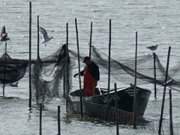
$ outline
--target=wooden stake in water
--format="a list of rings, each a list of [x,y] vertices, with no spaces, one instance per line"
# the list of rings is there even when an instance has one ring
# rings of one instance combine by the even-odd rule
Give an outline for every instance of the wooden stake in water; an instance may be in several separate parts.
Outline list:
[[[166,69],[165,79],[164,84],[165,82],[164,86],[163,95],[162,101],[161,112],[159,123],[159,127],[158,131],[159,135],[161,135],[161,131],[163,118],[164,108],[165,101],[166,91],[166,85],[168,77],[169,64],[170,58],[171,47],[169,47],[168,52],[167,60]]]
[[[40,51],[39,46],[39,16],[37,16],[37,59],[40,60],[40,52],[39,49]]]
[[[82,90],[81,83],[80,70],[80,57],[79,46],[79,42],[78,29],[77,24],[77,20],[75,17],[75,23],[76,31],[76,35],[77,47],[78,61],[78,65],[79,79],[79,86],[80,90]],[[81,114],[81,118],[83,118],[83,101],[82,100],[83,92],[81,92],[80,99],[80,106]]]
[[[68,43],[69,38],[69,34],[68,23],[66,23],[66,45],[68,46],[69,42]],[[67,47],[67,48],[68,48],[68,47]]]
[[[32,5],[30,1],[29,3],[29,108],[31,111],[32,101],[32,94],[31,79],[31,41],[32,43],[31,39],[32,33],[31,35],[32,31]]]
[[[66,99],[67,102],[67,95],[69,94],[68,90],[69,92],[69,54],[68,50],[69,52],[68,47],[68,23],[66,23],[66,37],[65,52],[65,58],[66,56],[65,60],[66,59],[65,65],[65,69],[63,70],[65,70],[64,75],[64,82],[63,87],[64,85],[64,91],[63,95]]]
[[[7,54],[7,41],[5,41],[5,54]]]
[[[68,42],[69,35],[68,32],[69,34],[68,29],[68,23],[66,23],[66,58],[67,56],[66,61],[67,61],[66,64],[66,75],[67,81],[66,79],[67,82],[66,87],[67,85],[66,90],[66,112],[68,112],[68,108],[69,102],[68,103],[69,99],[68,98],[70,86],[69,81],[69,73],[70,75],[69,71],[70,72],[69,68],[70,64],[69,66],[70,59],[69,55]]]
[[[6,77],[6,66],[4,66],[3,69],[4,69],[3,76],[3,98],[5,95],[5,89],[6,83],[5,85],[6,81],[5,83]],[[7,54],[7,41],[5,41],[5,54]],[[5,61],[4,65],[6,65],[7,60],[5,56]]]
[[[39,47],[39,16],[37,16],[37,62],[39,63],[40,62],[40,58]],[[39,90],[39,86],[37,86],[36,93],[36,98],[38,104],[39,102],[40,93]],[[38,80],[39,80],[39,79],[38,78]],[[39,82],[38,81],[38,83],[39,83]]]
[[[114,83],[115,95],[116,96],[115,101],[116,115],[114,116],[118,116],[117,113],[118,115],[118,110],[117,112],[118,108],[118,99],[116,99],[118,96],[117,89],[117,85],[118,84]],[[116,121],[116,135],[119,135],[119,123],[117,118]]]
[[[66,59],[64,71],[63,80],[63,87],[64,85],[63,89],[64,93],[63,91],[63,97],[66,98],[66,102],[67,100],[68,91],[67,93],[68,89],[69,91],[69,77],[68,79],[69,75],[69,67],[68,69],[69,65],[69,61],[68,46],[68,23],[66,23],[66,37],[65,52],[65,58],[66,56],[65,60]]]
[[[92,32],[93,28],[93,22],[91,22],[90,29],[90,34],[89,47],[89,56],[91,59],[91,53],[92,41],[92,34],[93,30]]]
[[[40,105],[40,109],[39,122],[39,135],[42,135],[42,107],[43,107],[41,103]]]
[[[133,108],[133,128],[136,129],[136,92],[137,78],[137,54],[138,40],[138,34],[136,31],[136,37],[135,52],[135,71],[134,86],[134,93]]]
[[[156,85],[157,87],[156,78],[156,55],[157,54],[153,53],[154,65],[154,98],[157,99],[157,95],[156,92],[157,94],[157,89]]]
[[[170,118],[169,116],[170,120],[170,135],[174,135],[173,128],[173,118],[172,105],[172,91],[173,90],[169,89],[169,110]]]
[[[67,87],[66,89],[67,91],[67,96],[69,94],[69,90],[70,86],[69,81],[69,64],[70,60],[69,53],[69,44],[68,39],[69,41],[69,36],[68,23],[66,23],[66,55],[67,59],[66,57],[67,62],[65,63],[67,63],[66,68],[67,71],[66,74],[67,81],[66,79],[67,83]]]
[[[61,135],[61,120],[60,116],[61,110],[59,105],[58,108],[58,135]]]
[[[5,97],[5,82],[3,82],[3,97]],[[4,80],[5,78],[6,74],[5,76],[6,73],[4,71]]]
[[[66,69],[65,67],[63,74],[63,96],[65,99],[66,95]],[[65,64],[66,66],[66,63]]]
[[[110,79],[111,67],[110,69],[111,65],[111,18],[109,21],[109,43],[108,56],[108,94],[110,91]]]

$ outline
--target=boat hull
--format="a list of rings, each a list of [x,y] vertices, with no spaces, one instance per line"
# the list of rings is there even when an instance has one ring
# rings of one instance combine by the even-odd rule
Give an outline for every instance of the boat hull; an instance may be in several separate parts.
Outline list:
[[[135,114],[137,118],[141,119],[143,116],[151,93],[150,90],[145,89],[138,87],[136,87],[136,106],[135,113],[133,111],[134,91],[134,87],[128,87],[128,88],[120,90],[116,92],[112,92],[108,94],[96,95],[97,96],[87,97],[83,97],[83,113],[89,116],[95,117],[108,121],[118,121],[121,123],[132,123],[134,114]],[[72,112],[76,113],[80,113],[81,110],[80,105],[80,90],[76,90],[76,91],[70,93],[70,98],[72,105]]]

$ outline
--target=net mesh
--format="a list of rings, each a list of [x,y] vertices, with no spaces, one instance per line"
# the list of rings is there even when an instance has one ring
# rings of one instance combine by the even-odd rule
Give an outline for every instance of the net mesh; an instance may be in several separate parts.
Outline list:
[[[54,97],[59,97],[63,90],[64,74],[65,73],[67,74],[65,78],[66,82],[69,81],[68,87],[72,87],[72,69],[78,67],[75,63],[78,56],[76,52],[72,50],[68,49],[68,58],[66,52],[66,47],[63,46],[57,50],[54,54],[45,58],[37,60],[37,61],[33,66],[33,85],[35,89],[35,96],[38,102],[44,102],[48,101]],[[154,78],[154,58],[153,54],[144,55],[138,56],[137,61],[137,73],[138,85],[145,84],[153,83],[155,82],[160,85],[164,85],[165,75],[166,70],[164,65],[161,62],[157,54],[156,56],[156,81]],[[134,70],[134,58],[118,59],[117,57],[115,61],[115,59],[111,58],[111,76],[116,79],[116,80],[125,84],[129,84],[134,82],[135,71]],[[108,55],[93,46],[92,49],[92,60],[96,62],[100,67],[100,74],[108,74]],[[180,72],[179,65],[177,65],[170,69],[169,70],[168,83],[167,85],[173,89],[179,90],[180,86],[180,80],[179,76]],[[83,59],[82,54],[80,56],[81,63]],[[49,63],[46,61],[55,61]],[[67,85],[64,86],[67,87]],[[68,64],[68,69],[67,67]]]
[[[45,103],[49,101],[54,97],[59,97],[62,93],[63,78],[64,78],[66,72],[67,74],[67,68],[68,70],[68,77],[70,80],[71,67],[66,63],[70,63],[70,59],[67,58],[65,54],[66,54],[66,49],[65,45],[64,45],[53,54],[50,56],[46,57],[42,59],[38,59],[31,69],[33,69],[32,78],[32,83],[34,90],[34,97],[36,98],[36,102],[39,103]],[[69,87],[71,87],[70,84]]]
[[[138,84],[154,83],[156,81],[156,83],[160,85],[163,85],[164,83],[166,71],[165,67],[161,62],[157,54],[156,57],[156,80],[154,79],[154,60],[153,55],[147,54],[149,55],[138,56],[137,61],[137,74]],[[119,60],[111,59],[111,73],[112,77],[114,77],[118,80],[120,81],[129,84],[127,83],[133,82],[135,74],[134,65],[134,58],[127,58],[129,59]],[[179,82],[179,74],[180,72],[179,65],[177,65],[167,71],[169,72],[168,77],[168,86],[175,87],[180,87]],[[107,60],[108,56],[104,53],[99,51],[97,48],[93,47],[93,60],[97,62],[100,66],[106,69],[108,69],[108,62]]]

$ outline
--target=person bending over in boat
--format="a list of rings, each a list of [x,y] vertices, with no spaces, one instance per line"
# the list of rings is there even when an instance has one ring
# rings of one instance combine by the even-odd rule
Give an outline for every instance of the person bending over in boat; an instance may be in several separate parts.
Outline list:
[[[96,90],[97,82],[99,81],[100,77],[99,68],[97,64],[90,59],[91,58],[87,56],[85,57],[84,58],[83,63],[84,63],[87,65],[83,68],[85,69],[81,71],[80,74],[80,75],[83,75],[84,77],[84,96],[92,96],[96,94]],[[77,73],[73,76],[76,77],[78,74],[79,76],[79,73]]]

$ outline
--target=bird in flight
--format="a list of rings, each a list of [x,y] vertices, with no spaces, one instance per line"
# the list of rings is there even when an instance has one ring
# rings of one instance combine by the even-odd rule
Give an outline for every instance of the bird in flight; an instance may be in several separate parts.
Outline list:
[[[42,44],[43,44],[47,45],[45,44],[52,39],[54,38],[52,36],[50,37],[47,32],[43,27],[40,27],[40,32],[42,33],[43,39]]]
[[[0,34],[0,39],[1,41],[5,41],[9,40],[8,33],[7,34],[5,26],[3,26]]]
[[[146,47],[152,51],[155,51],[158,47],[157,43],[156,45]]]

